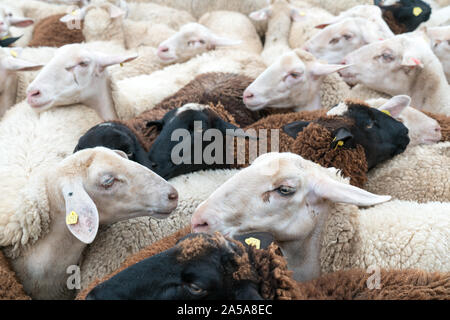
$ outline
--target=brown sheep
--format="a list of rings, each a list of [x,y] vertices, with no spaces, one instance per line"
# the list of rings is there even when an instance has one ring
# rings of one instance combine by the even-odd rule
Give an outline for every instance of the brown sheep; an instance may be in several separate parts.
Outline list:
[[[32,39],[29,44],[29,47],[40,47],[42,46],[55,47],[59,48],[67,44],[86,42],[82,32],[83,24],[81,20],[81,28],[69,29],[66,23],[61,22],[60,19],[66,14],[58,14],[49,16],[41,20],[35,25]]]
[[[31,299],[24,291],[22,284],[20,284],[16,277],[15,272],[11,270],[10,266],[6,258],[0,250],[0,300],[29,300]]]
[[[291,271],[287,270],[287,263],[280,253],[278,246],[274,243],[259,249],[249,246],[235,240],[226,239],[217,232],[214,236],[203,234],[188,235],[190,229],[186,228],[146,248],[128,259],[120,269],[100,280],[96,280],[86,289],[78,295],[77,299],[84,299],[98,284],[103,283],[96,289],[95,298],[120,299],[143,299],[148,291],[157,292],[157,288],[146,281],[152,278],[166,278],[160,274],[153,275],[149,270],[152,264],[158,263],[156,254],[161,253],[174,256],[177,265],[191,264],[195,267],[198,260],[207,259],[212,253],[213,247],[233,256],[227,258],[234,260],[232,270],[221,269],[223,273],[232,272],[231,280],[236,285],[241,281],[253,282],[257,287],[260,298],[271,300],[316,300],[320,299],[333,300],[399,299],[450,299],[450,273],[428,272],[417,270],[380,270],[379,288],[369,286],[372,274],[360,269],[339,271],[324,275],[311,281],[300,283],[293,280]],[[176,265],[166,265],[163,269],[168,271],[167,277],[173,277],[174,272],[179,272]],[[120,281],[112,278],[120,272],[122,286],[107,286],[109,282]],[[133,266],[131,277],[127,279],[127,268]],[[135,277],[137,272],[142,273],[143,277],[136,281]],[[137,282],[132,284],[133,291],[126,288],[130,282]],[[134,292],[140,292],[138,297]],[[212,261],[210,265],[214,269]],[[169,249],[174,245],[174,249]]]

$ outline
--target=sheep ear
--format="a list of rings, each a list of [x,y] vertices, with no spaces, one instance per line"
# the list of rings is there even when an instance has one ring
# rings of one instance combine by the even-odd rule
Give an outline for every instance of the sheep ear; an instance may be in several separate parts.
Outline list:
[[[211,35],[211,44],[215,46],[234,46],[242,44],[243,41],[239,40],[235,40],[215,35]]]
[[[315,197],[323,198],[333,202],[353,204],[359,206],[369,206],[379,204],[390,200],[392,196],[382,195],[378,195],[371,193],[359,188],[345,183],[339,182],[326,175],[316,172],[308,173],[308,186],[309,192],[313,193]]]
[[[282,127],[283,131],[293,138],[295,139],[297,136],[299,132],[304,131],[302,130],[310,124],[310,122],[306,121],[296,121],[291,123],[290,123]]]
[[[2,66],[6,69],[12,71],[33,71],[41,69],[44,65],[37,64],[20,59],[11,57],[6,57],[2,62]]]
[[[310,69],[310,73],[314,76],[318,77],[321,76],[325,76],[351,66],[351,65],[328,64],[325,64],[317,62],[312,65]]]
[[[262,21],[266,20],[270,17],[271,13],[271,9],[269,8],[264,8],[257,11],[251,12],[249,15],[249,17],[253,20],[258,21]]]
[[[109,13],[111,18],[114,19],[119,17],[124,16],[126,15],[126,11],[116,6],[111,4],[110,6],[109,4]]]
[[[15,27],[25,28],[33,24],[34,22],[34,20],[30,18],[11,17],[10,20],[11,25]]]
[[[84,189],[81,179],[77,181],[67,181],[63,183],[62,190],[66,208],[66,225],[70,232],[78,239],[84,243],[88,244],[93,242],[98,231],[99,223],[99,217],[96,205]]]
[[[403,57],[401,64],[403,66],[413,68],[418,67],[423,68],[424,66],[422,62],[419,59],[407,54],[406,53]]]
[[[113,56],[103,55],[99,55],[97,59],[97,62],[102,72],[105,68],[113,65],[126,63],[135,60],[139,56],[136,54],[132,55],[127,55],[129,56],[121,55]]]
[[[409,96],[405,95],[399,95],[393,97],[377,109],[383,111],[387,111],[389,115],[393,117],[394,118],[398,118],[403,110],[410,105],[411,99]]]
[[[331,148],[335,149],[338,147],[343,146],[345,142],[353,138],[353,136],[351,132],[348,129],[344,128],[338,128],[334,133],[334,138],[331,144]]]
[[[23,36],[18,36],[20,37],[8,37],[1,39],[0,40],[0,47],[7,47],[9,46],[21,38]]]

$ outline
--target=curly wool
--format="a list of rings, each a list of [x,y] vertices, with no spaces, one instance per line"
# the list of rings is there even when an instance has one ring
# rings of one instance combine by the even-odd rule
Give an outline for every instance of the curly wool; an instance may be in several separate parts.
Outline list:
[[[81,29],[79,28],[69,29],[66,24],[59,20],[66,14],[58,14],[49,16],[41,20],[35,25],[32,39],[29,44],[29,47],[41,47],[45,46],[50,47],[60,47],[69,44],[86,42],[82,32],[83,24],[81,20]]]
[[[246,129],[268,129],[267,139],[264,137],[260,138],[260,143],[267,143],[267,151],[271,150],[271,129],[280,129],[285,125],[291,122],[301,120],[308,121],[317,120],[321,124],[311,123],[300,132],[295,140],[281,130],[279,132],[279,152],[292,152],[300,155],[306,159],[313,161],[325,167],[334,167],[340,169],[343,175],[351,178],[350,183],[361,188],[367,180],[366,174],[368,169],[365,153],[363,148],[360,144],[354,149],[342,148],[332,149],[330,146],[332,142],[333,138],[331,134],[336,123],[343,123],[336,117],[326,117],[326,110],[322,109],[323,110],[296,112],[283,115],[275,115],[267,117],[246,128]],[[248,142],[246,145],[246,161],[243,167],[248,166]]]
[[[0,250],[0,300],[28,300],[32,299],[24,292],[23,286],[19,282],[16,277],[15,273],[11,270],[10,266],[5,256],[4,256]]]

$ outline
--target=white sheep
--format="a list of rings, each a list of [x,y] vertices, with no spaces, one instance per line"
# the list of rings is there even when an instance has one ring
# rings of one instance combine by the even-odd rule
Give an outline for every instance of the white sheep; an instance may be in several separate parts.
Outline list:
[[[20,50],[16,48],[8,49],[4,49],[0,48],[0,77],[2,80],[0,83],[0,118],[2,117],[6,110],[15,104],[18,84],[18,71],[30,71],[39,69],[43,66],[32,62],[19,58]]]
[[[282,108],[290,108],[295,107],[296,111],[303,110],[315,110],[323,107],[328,109],[343,100],[349,89],[337,75],[335,78],[329,78],[327,83],[324,83],[325,77],[348,66],[342,65],[325,64],[315,59],[313,55],[300,49],[296,49],[285,54],[280,57],[259,76],[244,92],[244,102],[249,109],[254,111],[259,110],[265,107]]]
[[[260,53],[267,66],[271,65],[279,56],[291,50],[289,43],[289,35],[293,21],[301,20],[303,18],[301,12],[290,4],[287,0],[271,0],[269,6],[249,14],[250,18],[256,21],[268,21],[268,25],[265,37],[264,50]]]
[[[430,271],[448,271],[450,264],[448,259],[450,230],[450,203],[434,203],[420,204],[412,202],[398,201],[385,202],[390,200],[391,196],[379,196],[350,185],[347,180],[342,178],[336,168],[324,168],[295,154],[287,153],[268,153],[257,158],[250,167],[244,169],[228,180],[197,208],[192,217],[192,227],[194,232],[211,232],[218,231],[229,236],[247,232],[263,231],[272,233],[280,247],[287,260],[289,269],[293,270],[295,280],[304,281],[318,277],[321,273],[346,268],[362,268],[377,267],[402,269],[418,268]],[[359,209],[355,206],[374,206],[367,209]]]
[[[330,63],[340,63],[347,54],[367,44],[389,38],[395,36],[391,31],[390,34],[380,31],[378,25],[364,18],[357,17],[355,18],[347,18],[326,27],[318,32],[304,43],[304,49],[312,54],[319,59],[325,60]]]
[[[243,48],[235,48],[243,43],[240,36],[228,37],[220,36],[209,28],[199,23],[190,23],[181,27],[180,30],[167,39],[161,42],[158,47],[158,56],[161,62],[167,65],[168,64],[185,62],[195,56],[218,48],[232,46],[231,50],[238,50]],[[262,46],[251,22],[249,27],[253,28],[256,38],[249,38],[258,40],[260,49]],[[258,50],[248,50],[251,51],[257,51],[253,53],[259,54]]]
[[[342,0],[338,1],[322,0],[301,0],[301,2],[306,2],[316,7],[322,8],[334,15],[338,15],[342,12],[352,8],[358,5],[372,5],[374,4],[373,0]],[[295,6],[296,0],[292,0],[292,1]]]
[[[2,176],[1,190],[9,197],[1,202],[1,245],[5,254],[10,260],[12,267],[27,293],[34,299],[62,299],[73,298],[75,291],[67,286],[68,268],[75,267],[80,261],[84,248],[95,239],[99,225],[109,224],[126,219],[142,216],[152,216],[164,219],[176,206],[176,190],[163,179],[144,167],[127,159],[126,155],[120,151],[113,151],[102,147],[81,151],[58,162],[52,156],[47,162],[45,145],[41,144],[41,149],[29,147],[37,142],[30,141],[28,149],[8,150],[20,160],[35,156],[36,160],[18,165],[12,155],[2,161],[1,178]],[[47,119],[40,118],[36,124],[41,130],[48,124]],[[59,149],[49,142],[49,131],[46,131],[47,148]],[[2,135],[2,147],[6,147],[4,143],[7,137]],[[4,132],[6,128],[3,122],[0,130]]]
[[[449,85],[445,77],[442,65],[421,35],[407,34],[402,34],[383,41],[372,43],[352,52],[346,56],[344,62],[351,66],[338,72],[348,84],[360,83],[368,87],[391,95],[406,94],[411,97],[413,105],[422,110],[450,115],[450,94]]]
[[[107,55],[97,51],[89,50],[85,44],[74,44],[64,46],[58,49],[52,59],[41,71],[29,86],[27,90],[27,100],[31,107],[38,113],[55,106],[70,105],[77,103],[82,103],[94,109],[105,120],[113,120],[117,118],[111,94],[110,80],[106,68],[112,65],[124,63],[135,59],[137,55]]]

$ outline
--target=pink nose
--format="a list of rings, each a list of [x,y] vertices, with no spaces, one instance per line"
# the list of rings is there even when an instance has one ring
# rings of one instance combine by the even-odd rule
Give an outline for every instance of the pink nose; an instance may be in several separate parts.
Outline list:
[[[347,64],[346,60],[344,58],[340,63],[340,64],[345,65]]]
[[[436,127],[435,130],[437,132],[441,132],[441,127]]]
[[[0,26],[5,25],[3,24],[5,23],[0,21]]]
[[[245,99],[243,100],[248,100],[253,98],[254,96],[254,94],[250,92],[244,92],[243,98]]]
[[[159,52],[168,52],[169,50],[170,49],[166,46],[160,46],[158,49]]]
[[[30,91],[27,95],[28,97],[28,99],[36,98],[40,97],[41,93],[39,90],[34,90]]]

